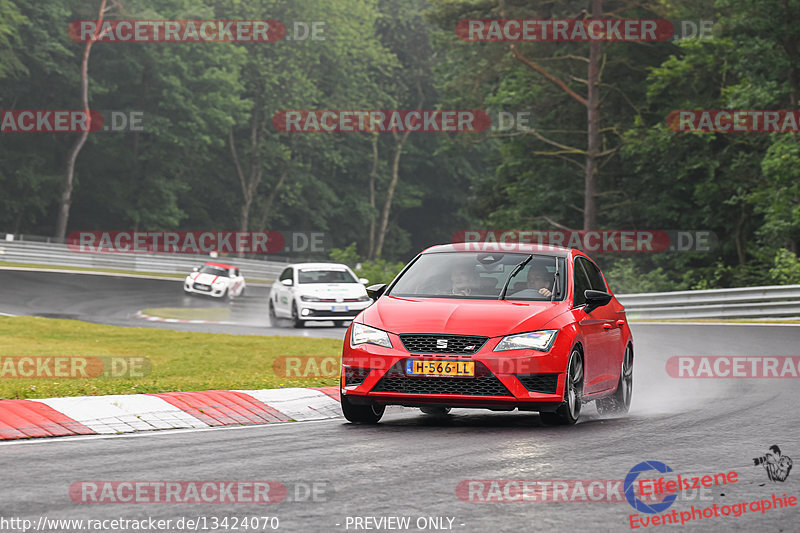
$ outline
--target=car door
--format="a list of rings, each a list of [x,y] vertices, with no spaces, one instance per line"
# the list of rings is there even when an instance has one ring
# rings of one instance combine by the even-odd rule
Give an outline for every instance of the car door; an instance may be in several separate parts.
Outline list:
[[[606,389],[607,356],[606,331],[604,327],[606,320],[600,316],[599,309],[595,309],[591,313],[587,313],[584,308],[586,302],[584,291],[593,287],[582,264],[583,260],[581,257],[576,257],[573,266],[573,314],[583,341],[584,363],[584,393],[597,392]]]
[[[287,286],[282,283],[285,280],[292,280],[292,284],[296,283],[294,276],[294,267],[287,267],[280,275],[276,288],[277,295],[274,303],[276,311],[279,315],[286,317],[290,316],[291,312],[292,296],[292,292],[293,286]]]
[[[624,324],[623,307],[613,298],[610,303],[594,310],[591,314],[603,320],[602,327],[604,331],[602,342],[604,356],[601,363],[604,389],[615,387],[619,377],[624,351],[622,330]],[[608,288],[599,269],[592,261],[581,257],[581,263],[587,274],[592,289],[608,293]]]

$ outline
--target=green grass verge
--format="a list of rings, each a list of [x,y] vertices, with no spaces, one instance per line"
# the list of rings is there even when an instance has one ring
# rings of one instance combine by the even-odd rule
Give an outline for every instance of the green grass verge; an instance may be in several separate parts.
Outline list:
[[[341,340],[292,337],[220,334],[188,332],[147,328],[129,328],[92,324],[78,321],[32,317],[0,317],[0,358],[15,356],[133,356],[149,358],[152,372],[144,378],[132,379],[97,378],[89,379],[34,379],[0,378],[0,399],[17,399],[88,395],[125,394],[222,389],[257,389],[337,385],[339,378],[288,379],[274,375],[273,362],[277,357],[294,355],[341,356]]]
[[[123,274],[163,278],[181,280],[185,279],[185,274],[150,272],[134,271],[130,270],[101,268],[97,268],[57,265],[0,261],[0,267],[13,267],[43,269],[62,270],[69,270],[85,272],[94,272],[116,274]],[[275,280],[269,279],[263,279],[246,277],[244,281],[255,283],[271,283]]]
[[[182,320],[199,320],[214,321],[218,322],[223,321],[227,321],[230,317],[231,312],[229,308],[148,308],[141,311],[142,314],[155,317],[168,318],[172,318]]]

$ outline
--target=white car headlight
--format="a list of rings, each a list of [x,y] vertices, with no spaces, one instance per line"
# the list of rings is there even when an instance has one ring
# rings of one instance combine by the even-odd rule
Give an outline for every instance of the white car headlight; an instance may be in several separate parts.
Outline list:
[[[224,284],[226,281],[222,279],[219,279],[215,281],[214,280],[213,284],[218,286]]]
[[[493,351],[501,351],[521,349],[531,349],[545,352],[550,349],[557,334],[558,330],[542,330],[537,331],[507,336],[503,338]]]
[[[320,302],[321,298],[315,296],[307,295],[301,295],[300,297],[301,301],[310,302]]]
[[[351,341],[352,345],[357,345],[367,343],[375,344],[381,346],[392,348],[392,345],[387,332],[359,323],[353,323],[353,326],[351,334]]]

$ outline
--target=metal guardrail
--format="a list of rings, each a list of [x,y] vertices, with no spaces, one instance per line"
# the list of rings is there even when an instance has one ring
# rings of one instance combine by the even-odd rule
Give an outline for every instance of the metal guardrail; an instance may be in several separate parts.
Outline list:
[[[618,299],[625,307],[628,317],[632,319],[758,318],[773,317],[800,317],[800,285],[723,289],[616,295]],[[276,279],[287,262],[240,258],[212,258],[207,255],[177,254],[103,253],[80,253],[69,250],[65,244],[27,240],[0,241],[0,261],[101,269],[111,269],[184,275],[203,262],[211,260],[228,261],[239,267],[246,278],[268,281]],[[289,259],[270,256],[271,259]]]
[[[145,272],[185,275],[195,267],[207,261],[229,262],[238,267],[246,279],[269,281],[276,279],[287,263],[232,257],[220,257],[216,258],[203,254],[174,254],[116,253],[83,253],[70,250],[65,244],[15,240],[11,241],[0,241],[0,261],[22,263],[32,263],[46,265],[69,266],[78,268],[111,269]]]
[[[709,318],[755,318],[800,317],[800,285],[788,285],[708,290],[683,291],[641,294],[617,295],[617,299],[625,306],[627,315],[630,319],[686,319]]]

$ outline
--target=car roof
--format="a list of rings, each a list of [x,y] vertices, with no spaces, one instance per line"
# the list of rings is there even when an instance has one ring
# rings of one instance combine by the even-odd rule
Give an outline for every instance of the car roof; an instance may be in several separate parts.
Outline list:
[[[311,262],[307,263],[296,263],[287,266],[303,269],[320,269],[325,268],[348,269],[347,265],[339,263],[325,262]]]
[[[566,257],[577,250],[555,246],[534,244],[519,243],[491,242],[475,242],[473,243],[459,243],[439,245],[432,246],[422,251],[423,254],[448,252],[461,252],[472,253],[476,252],[499,253],[532,253],[560,257]]]
[[[226,264],[214,262],[206,262],[205,265],[219,267],[227,269],[232,269],[237,268],[233,266]]]

